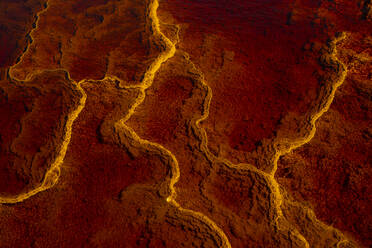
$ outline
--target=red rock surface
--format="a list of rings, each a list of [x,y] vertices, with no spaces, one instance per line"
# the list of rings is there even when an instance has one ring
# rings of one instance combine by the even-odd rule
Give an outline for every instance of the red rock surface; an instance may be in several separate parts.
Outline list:
[[[35,0],[21,1],[4,1],[0,3],[0,200],[0,247],[367,247],[371,246],[371,150],[371,43],[371,1],[322,0],[250,1],[111,0],[77,1],[50,0],[46,3]]]
[[[32,0],[22,1],[24,0],[5,0],[0,3],[1,14],[0,15],[0,67],[2,68],[12,66],[17,58],[21,55],[30,40],[29,33],[32,29],[38,12],[40,12],[46,1]]]
[[[67,138],[65,134],[68,117],[79,105],[79,100],[82,96],[78,91],[73,83],[67,79],[65,72],[47,72],[36,75],[29,81],[23,83],[8,81],[1,81],[0,88],[1,98],[0,107],[0,115],[7,118],[2,118],[0,122],[1,155],[0,160],[1,169],[0,192],[1,196],[11,196],[26,192],[38,187],[44,179],[45,174],[51,164],[53,164],[61,151],[61,143]]]
[[[152,56],[147,56],[151,49],[148,36],[145,29],[146,1],[109,1],[95,0],[88,3],[84,1],[53,1],[49,2],[47,10],[40,15],[40,19],[37,23],[37,27],[31,34],[34,41],[29,47],[28,52],[24,54],[21,61],[11,69],[10,73],[13,77],[23,80],[33,71],[57,69],[62,68],[68,70],[72,79],[79,81],[86,78],[93,79],[101,79],[107,76],[117,76],[126,81],[138,81],[150,63]]]
[[[319,120],[317,127],[317,132],[313,140],[292,154],[282,157],[277,174],[278,180],[299,200],[308,202],[309,206],[313,207],[318,217],[326,222],[354,236],[367,247],[372,246],[372,241],[370,236],[372,219],[371,220],[372,204],[371,197],[372,189],[369,184],[372,173],[371,162],[371,142],[370,125],[372,116],[370,99],[371,91],[370,81],[371,83],[372,54],[370,37],[360,34],[350,36],[340,47],[339,56],[348,66],[349,71],[346,80],[337,93],[329,111]]]

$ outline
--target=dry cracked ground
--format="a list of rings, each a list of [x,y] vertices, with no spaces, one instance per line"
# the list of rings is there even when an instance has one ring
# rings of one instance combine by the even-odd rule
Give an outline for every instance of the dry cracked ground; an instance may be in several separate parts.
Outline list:
[[[0,5],[0,247],[244,247],[372,247],[372,169],[371,165],[372,73],[372,5],[370,0],[249,0],[213,1],[191,0],[1,0]]]

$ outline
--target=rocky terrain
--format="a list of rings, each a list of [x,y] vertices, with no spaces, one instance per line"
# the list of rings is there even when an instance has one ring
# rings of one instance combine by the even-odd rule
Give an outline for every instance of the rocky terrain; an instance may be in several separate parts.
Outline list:
[[[53,0],[19,0],[0,2],[0,247],[368,247],[372,246],[371,127],[372,34],[371,1],[321,0],[250,1],[112,0],[73,1]]]

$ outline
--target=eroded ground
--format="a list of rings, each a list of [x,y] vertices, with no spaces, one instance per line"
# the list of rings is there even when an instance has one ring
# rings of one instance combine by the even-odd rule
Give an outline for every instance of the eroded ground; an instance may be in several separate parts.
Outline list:
[[[2,1],[0,39],[0,114],[0,247],[371,247],[371,142],[371,108],[372,30],[370,1],[196,1],[141,0],[47,1]]]

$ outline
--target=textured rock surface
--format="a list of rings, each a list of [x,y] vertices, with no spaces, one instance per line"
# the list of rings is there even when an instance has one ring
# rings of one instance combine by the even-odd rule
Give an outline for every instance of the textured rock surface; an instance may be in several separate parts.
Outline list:
[[[49,2],[47,10],[40,15],[40,20],[37,24],[37,28],[31,34],[34,41],[22,58],[21,62],[11,69],[10,74],[14,77],[23,80],[34,71],[63,68],[69,71],[72,79],[79,81],[86,78],[93,79],[101,79],[107,76],[117,76],[126,81],[139,81],[146,68],[157,54],[151,54],[151,37],[146,31],[146,1],[112,1],[102,0],[88,1],[81,0],[79,1],[53,1]]]
[[[0,67],[2,68],[14,65],[15,61],[22,53],[30,41],[29,33],[34,28],[33,25],[37,17],[37,13],[41,11],[46,1],[36,0],[29,0],[25,1],[21,0],[5,0],[0,2]]]
[[[313,140],[294,152],[281,158],[277,175],[280,183],[291,192],[293,196],[299,200],[307,202],[308,206],[314,208],[316,215],[326,222],[347,232],[354,235],[368,247],[372,245],[371,235],[372,225],[371,214],[372,209],[371,190],[369,183],[372,174],[371,161],[371,134],[370,125],[372,116],[371,109],[371,80],[372,62],[371,37],[359,34],[352,34],[339,48],[339,57],[348,67],[348,76],[344,83],[336,93],[334,101],[329,110],[319,121],[317,125],[317,132]]]
[[[38,187],[46,180],[44,177],[47,171],[60,162],[59,158],[63,152],[63,145],[69,137],[66,133],[67,129],[71,128],[68,123],[71,115],[79,106],[82,95],[73,83],[69,80],[64,72],[57,71],[55,72],[46,72],[36,75],[29,81],[23,83],[11,81],[0,81],[0,87],[1,101],[0,115],[7,118],[2,118],[0,124],[1,154],[0,163],[1,167],[0,191],[1,196],[13,196],[30,191]]]
[[[113,0],[73,1],[51,0],[47,1],[1,1],[0,21],[0,184],[0,247],[371,247],[371,132],[371,72],[372,66],[370,1],[309,1],[305,0],[277,1],[223,1]]]

